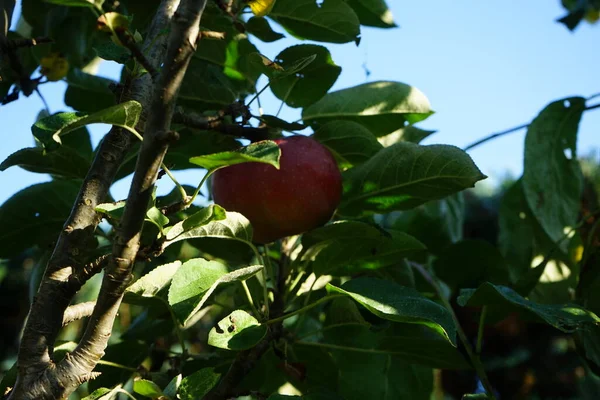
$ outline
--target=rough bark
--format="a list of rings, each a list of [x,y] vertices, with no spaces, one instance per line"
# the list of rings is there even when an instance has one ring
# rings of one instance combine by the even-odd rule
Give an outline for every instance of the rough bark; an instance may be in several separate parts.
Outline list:
[[[100,219],[95,210],[96,205],[105,201],[110,186],[134,139],[131,134],[120,129],[112,128],[102,141],[96,156],[81,188],[70,215],[65,224],[46,268],[45,274],[31,308],[25,327],[17,361],[19,374],[16,384],[8,399],[51,399],[64,397],[68,394],[65,381],[64,377],[59,375],[52,359],[54,342],[63,323],[64,314],[75,294],[90,275],[84,271],[88,261],[86,251],[94,241],[94,231]],[[158,66],[164,58],[167,38],[161,34],[168,25],[179,2],[178,0],[163,0],[156,14],[146,37],[143,47],[148,58]],[[150,103],[152,92],[152,78],[147,74],[126,82],[121,101],[135,100],[141,103],[145,111]],[[146,115],[142,114],[138,127],[143,128]],[[78,381],[86,378],[78,377]]]

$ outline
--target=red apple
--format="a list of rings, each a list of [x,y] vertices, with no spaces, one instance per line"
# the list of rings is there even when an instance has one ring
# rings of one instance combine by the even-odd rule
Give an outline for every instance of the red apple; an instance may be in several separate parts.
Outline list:
[[[215,172],[212,182],[212,190],[215,203],[223,206],[226,210],[239,212],[249,219],[254,229],[254,241],[258,243],[268,243],[287,236],[299,234],[323,225],[330,219],[340,202],[342,191],[342,179],[334,157],[328,149],[312,138],[303,136],[293,136],[275,140],[281,150],[280,170],[269,164],[259,163],[244,163],[223,168]]]

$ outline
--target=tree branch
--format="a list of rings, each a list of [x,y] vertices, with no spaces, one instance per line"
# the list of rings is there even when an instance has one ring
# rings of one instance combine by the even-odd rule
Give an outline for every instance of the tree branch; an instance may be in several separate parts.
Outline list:
[[[252,141],[257,141],[269,139],[272,135],[272,130],[267,127],[249,127],[236,124],[226,124],[223,120],[222,116],[212,117],[205,117],[193,112],[186,111],[181,107],[177,107],[173,116],[173,122],[182,124],[190,128],[201,130],[207,130],[219,132],[224,134],[248,139]]]
[[[85,269],[87,255],[85,251],[94,241],[94,231],[100,219],[94,208],[105,200],[109,189],[119,168],[133,143],[133,136],[119,128],[113,127],[101,142],[93,162],[83,183],[70,215],[65,224],[47,266],[45,274],[37,294],[34,299],[24,331],[17,360],[19,372],[17,381],[9,399],[50,399],[59,398],[73,391],[76,383],[70,382],[63,376],[59,376],[52,361],[53,345],[63,322],[63,314],[79,288],[71,282],[74,276],[80,276]],[[164,57],[167,37],[161,33],[168,26],[179,0],[162,0],[144,42],[145,53],[157,66]],[[125,82],[126,89],[120,101],[135,100],[141,103],[143,111],[138,127],[143,128],[152,93],[151,77],[147,74]]]
[[[89,302],[80,303],[73,305],[69,306],[65,311],[62,325],[65,326],[74,321],[76,321],[86,317],[89,317],[92,313],[96,303],[94,300]]]
[[[103,355],[110,335],[115,318],[126,288],[130,284],[131,273],[140,245],[140,239],[147,207],[151,198],[157,175],[170,142],[176,138],[177,134],[169,131],[172,116],[178,91],[190,60],[196,49],[195,44],[206,0],[183,0],[173,18],[168,49],[162,73],[155,89],[143,141],[123,215],[113,245],[112,257],[105,273],[97,303],[80,343],[70,356],[61,362],[57,369],[62,376],[77,370],[76,376],[81,380],[92,370]]]

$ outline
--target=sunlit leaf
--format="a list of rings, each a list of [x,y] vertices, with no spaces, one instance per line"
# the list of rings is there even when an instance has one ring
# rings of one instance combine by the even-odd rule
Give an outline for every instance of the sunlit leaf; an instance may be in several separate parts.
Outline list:
[[[208,344],[215,347],[236,351],[248,349],[253,347],[261,341],[266,334],[267,330],[267,326],[259,323],[253,316],[242,310],[236,310],[217,323],[217,325],[210,330],[208,337]]]

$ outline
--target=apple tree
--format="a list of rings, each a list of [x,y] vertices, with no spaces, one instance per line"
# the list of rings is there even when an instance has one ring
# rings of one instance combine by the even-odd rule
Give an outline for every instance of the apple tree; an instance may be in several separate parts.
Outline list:
[[[490,378],[485,339],[486,329],[510,316],[568,334],[576,345],[588,378],[600,369],[598,274],[598,200],[588,192],[575,151],[578,125],[583,112],[599,107],[581,96],[551,102],[527,127],[523,175],[501,196],[498,243],[465,238],[465,191],[486,178],[465,150],[449,145],[421,145],[432,132],[415,126],[434,112],[425,94],[408,83],[379,80],[331,92],[342,68],[324,43],[360,44],[361,25],[387,29],[395,26],[384,0],[145,0],[23,0],[22,16],[31,29],[25,35],[9,28],[15,1],[4,0],[0,41],[2,76],[0,96],[5,104],[36,93],[40,85],[66,81],[65,103],[74,110],[51,114],[44,111],[30,128],[37,146],[18,150],[1,163],[0,170],[17,167],[53,178],[15,193],[0,207],[0,258],[10,261],[27,255],[36,265],[30,278],[31,302],[15,364],[4,376],[0,385],[7,399],[108,398],[197,399],[428,399],[440,392],[440,371],[458,371],[472,378],[474,388],[464,398],[495,398],[503,389]],[[545,302],[535,294],[549,265],[564,267],[571,277],[560,289],[560,302]],[[255,108],[265,90],[269,90],[287,107],[301,110],[300,121],[279,119],[277,110]],[[94,74],[99,59],[122,64],[121,81],[115,82]],[[261,53],[261,42],[276,42],[287,35],[298,40],[275,56]],[[111,198],[110,189],[115,182],[132,176],[127,198]],[[113,126],[94,147],[86,126],[99,123]],[[178,183],[174,170],[202,170],[193,186]],[[157,180],[174,188],[167,196],[156,195]],[[476,323],[474,332],[464,318],[465,310]]]

